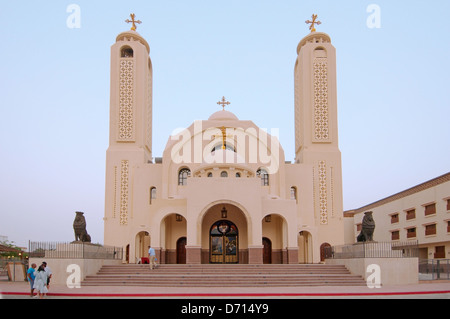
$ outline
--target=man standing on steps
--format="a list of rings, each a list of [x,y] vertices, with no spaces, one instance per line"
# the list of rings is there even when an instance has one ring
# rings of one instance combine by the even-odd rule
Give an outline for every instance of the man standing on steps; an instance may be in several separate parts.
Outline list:
[[[148,253],[149,257],[149,263],[151,271],[155,266],[156,269],[156,256],[154,248],[153,249],[150,245],[149,247]]]

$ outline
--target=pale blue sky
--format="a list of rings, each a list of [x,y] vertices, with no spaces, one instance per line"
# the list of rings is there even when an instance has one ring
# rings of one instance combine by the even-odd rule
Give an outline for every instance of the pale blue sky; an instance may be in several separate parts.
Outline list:
[[[153,156],[161,156],[168,138],[174,129],[189,126],[194,120],[205,119],[219,108],[216,103],[224,94],[232,104],[227,108],[241,119],[250,119],[262,128],[279,128],[281,142],[288,160],[294,160],[294,91],[293,72],[298,42],[310,32],[305,22],[315,12],[323,23],[316,30],[328,33],[337,50],[339,135],[343,166],[344,209],[359,207],[448,172],[450,167],[449,85],[450,81],[449,1],[401,1],[329,0],[317,1],[215,0],[193,1],[178,0],[160,1],[30,1],[5,1],[0,7],[0,28],[2,36],[0,55],[1,125],[0,234],[21,245],[27,245],[28,240],[73,241],[72,224],[76,210],[84,211],[93,242],[103,242],[105,153],[108,146],[110,47],[119,33],[130,28],[124,21],[133,11],[142,22],[137,31],[149,41],[153,70]],[[71,3],[81,7],[81,28],[69,29],[65,23],[70,14],[65,11]],[[370,14],[366,10],[371,3],[381,8],[381,28],[368,28],[366,21]]]

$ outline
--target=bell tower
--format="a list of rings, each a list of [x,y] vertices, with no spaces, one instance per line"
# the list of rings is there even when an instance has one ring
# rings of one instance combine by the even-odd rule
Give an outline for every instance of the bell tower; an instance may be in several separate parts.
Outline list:
[[[152,64],[149,56],[150,48],[147,42],[140,34],[135,31],[135,23],[141,21],[135,21],[133,16],[133,26],[131,30],[119,34],[116,39],[116,43],[111,48],[111,68],[110,113],[110,147],[115,146],[120,146],[120,148],[143,148],[146,159],[151,160],[152,144]]]
[[[135,19],[135,15],[131,14],[132,20],[125,21],[132,24],[131,30],[120,33],[111,48],[110,102],[110,126],[109,145],[106,155],[105,215],[104,219],[105,229],[105,244],[116,245],[115,236],[118,232],[123,232],[133,215],[130,188],[135,168],[152,161],[152,64],[149,56],[150,48],[147,42],[136,30],[136,24],[142,23]]]
[[[305,164],[311,167],[313,176],[314,188],[314,216],[319,229],[319,240],[334,245],[341,243],[336,241],[332,242],[325,233],[332,231],[335,238],[342,238],[343,244],[343,225],[342,221],[343,207],[341,155],[338,144],[337,88],[336,81],[336,51],[328,34],[315,31],[315,24],[322,24],[317,20],[317,15],[313,15],[313,20],[305,23],[311,23],[311,33],[302,39],[297,48],[298,56],[295,65],[295,149],[296,163]],[[324,231],[320,231],[321,227]]]

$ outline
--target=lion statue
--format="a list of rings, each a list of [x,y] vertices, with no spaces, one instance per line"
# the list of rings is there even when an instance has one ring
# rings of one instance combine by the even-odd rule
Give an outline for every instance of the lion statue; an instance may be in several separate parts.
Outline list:
[[[89,243],[91,242],[91,238],[89,234],[87,233],[86,228],[86,221],[83,212],[76,212],[76,216],[73,225],[75,236],[75,241],[87,242]]]
[[[363,217],[361,233],[359,234],[357,238],[357,242],[369,242],[373,241],[373,237],[375,226],[375,222],[372,215],[374,213],[371,211],[367,212],[365,212]]]

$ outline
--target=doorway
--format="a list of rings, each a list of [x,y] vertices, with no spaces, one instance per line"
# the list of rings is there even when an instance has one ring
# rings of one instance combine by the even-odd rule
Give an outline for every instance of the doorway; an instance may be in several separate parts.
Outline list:
[[[272,262],[272,244],[271,240],[265,237],[264,236],[262,240],[263,246],[263,264],[271,264]]]
[[[186,237],[182,237],[177,240],[176,256],[177,254],[177,264],[186,264],[186,244],[187,240]]]
[[[210,230],[210,263],[239,263],[239,235],[238,230],[235,224],[227,220],[220,220],[213,224]]]

